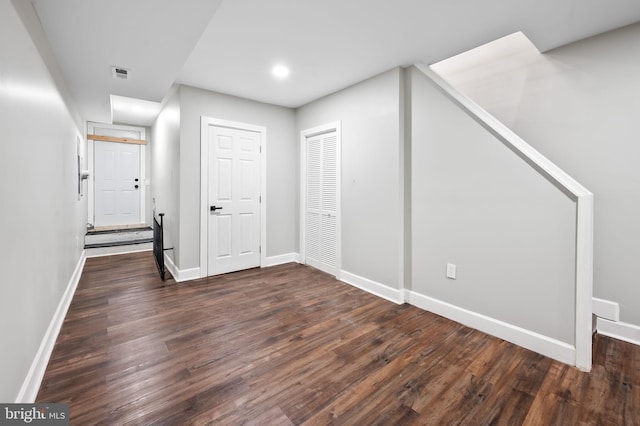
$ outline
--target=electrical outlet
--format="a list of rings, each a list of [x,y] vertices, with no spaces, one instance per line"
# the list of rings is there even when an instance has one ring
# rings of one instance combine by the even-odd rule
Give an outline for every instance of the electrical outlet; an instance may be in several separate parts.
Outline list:
[[[457,268],[455,264],[448,263],[447,265],[446,274],[447,278],[454,279],[456,279],[456,276]]]

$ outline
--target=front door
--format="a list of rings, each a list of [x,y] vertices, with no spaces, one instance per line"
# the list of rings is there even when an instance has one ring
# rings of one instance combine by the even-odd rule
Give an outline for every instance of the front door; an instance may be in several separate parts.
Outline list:
[[[207,207],[208,223],[207,249],[208,257],[207,261],[208,275],[215,275],[260,266],[260,228],[261,224],[260,193],[260,155],[261,133],[242,129],[209,125],[208,130],[208,203]]]
[[[95,141],[94,153],[95,211],[95,226],[111,226],[140,224],[140,145],[123,143]]]

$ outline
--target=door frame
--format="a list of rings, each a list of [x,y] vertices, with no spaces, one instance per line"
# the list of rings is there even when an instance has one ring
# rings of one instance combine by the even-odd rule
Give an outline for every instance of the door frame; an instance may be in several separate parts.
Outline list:
[[[341,166],[342,161],[341,142],[341,121],[336,121],[301,131],[300,136],[300,230],[300,259],[301,263],[306,264],[306,255],[305,251],[306,243],[306,199],[307,149],[307,138],[335,131],[336,133],[337,167],[338,173],[336,193],[337,200],[336,209],[337,213],[336,236],[336,267],[337,273],[336,278],[339,279],[342,273],[342,215],[341,192],[342,171]]]
[[[266,264],[266,253],[267,249],[266,236],[266,210],[267,200],[266,181],[267,127],[203,116],[201,116],[201,147],[200,154],[201,158],[200,207],[200,277],[204,278],[208,276],[208,223],[209,211],[208,207],[209,143],[209,134],[208,130],[209,126],[229,128],[250,131],[260,133],[261,137],[260,158],[260,216],[260,268]]]
[[[89,173],[87,189],[88,217],[88,221],[95,226],[95,141],[91,139],[87,138],[87,149],[88,169]],[[119,131],[130,131],[139,132],[141,140],[146,140],[146,129],[143,127],[138,127],[122,125],[117,125],[93,122],[87,122],[87,135],[96,135],[96,129],[107,129],[109,132],[97,132],[104,136],[122,137]],[[146,145],[140,145],[140,150],[139,166],[140,170],[140,189],[139,193],[140,199],[140,216],[138,224],[146,224],[146,188],[150,183],[146,176]]]

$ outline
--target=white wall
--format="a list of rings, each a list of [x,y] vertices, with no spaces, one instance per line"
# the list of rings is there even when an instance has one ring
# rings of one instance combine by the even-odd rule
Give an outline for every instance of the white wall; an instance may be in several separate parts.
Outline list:
[[[267,240],[266,255],[273,256],[298,252],[298,169],[297,136],[295,132],[295,114],[293,110],[212,92],[187,86],[180,86],[180,205],[180,234],[178,243],[180,254],[178,267],[182,269],[199,268],[200,228],[200,134],[201,116],[245,123],[267,127],[267,229],[266,236]]]
[[[454,104],[419,71],[413,67],[407,74],[411,89],[411,125],[412,285],[413,292],[573,345],[575,325],[575,274],[576,204]],[[457,264],[457,280],[446,279],[446,263]]]
[[[400,108],[402,71],[397,68],[301,107],[297,110],[298,144],[300,131],[335,121],[342,121],[342,270],[396,289],[401,288],[402,264],[399,253],[403,243],[403,218],[401,180]]]
[[[478,50],[440,67],[436,70],[461,91],[474,100],[593,192],[595,197],[594,296],[620,303],[620,321],[640,326],[640,243],[640,166],[640,77],[640,54],[640,23],[625,28],[575,43],[541,55],[525,45],[515,50],[508,40]]]
[[[2,139],[0,146],[0,180],[1,184],[0,231],[0,267],[2,274],[0,281],[0,402],[14,402],[81,255],[87,216],[85,199],[78,200],[77,187],[76,137],[82,135],[75,113],[71,113],[28,31],[11,3],[3,0],[0,4],[0,132]],[[42,35],[35,26],[37,19],[33,13],[28,23],[40,49],[44,46]]]
[[[167,251],[168,255],[176,262],[180,254],[179,247],[173,243],[179,240],[180,231],[179,226],[180,221],[179,200],[180,143],[180,117],[179,92],[175,86],[163,101],[161,110],[151,130],[151,162],[150,166],[151,186],[151,198],[156,200],[156,214],[165,213],[164,220],[164,244],[166,248],[175,247],[173,251]]]

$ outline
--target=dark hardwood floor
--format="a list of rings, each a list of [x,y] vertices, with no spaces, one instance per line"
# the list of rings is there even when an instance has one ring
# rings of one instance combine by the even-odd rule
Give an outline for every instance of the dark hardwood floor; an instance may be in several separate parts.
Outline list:
[[[175,425],[194,424],[315,425],[338,424],[367,425],[443,424],[566,425],[640,425],[640,347],[601,336],[595,336],[593,370],[589,374],[409,305],[395,305],[340,282],[309,267],[293,264],[252,270],[178,284],[170,280],[160,281],[150,252],[88,259],[80,282],[56,344],[37,401],[70,403],[71,424],[83,425],[160,424]]]

